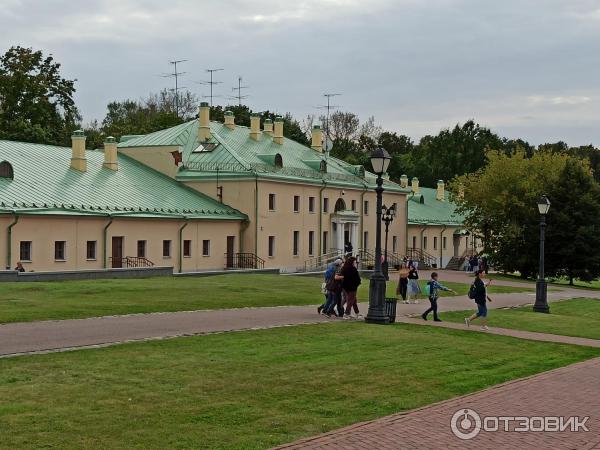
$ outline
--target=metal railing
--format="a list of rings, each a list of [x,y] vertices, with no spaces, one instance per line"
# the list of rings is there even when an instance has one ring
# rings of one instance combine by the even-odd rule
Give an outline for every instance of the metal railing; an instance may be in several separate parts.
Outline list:
[[[153,267],[154,263],[146,258],[142,257],[124,256],[126,257],[110,257],[109,259],[110,267],[123,268]]]
[[[418,248],[407,248],[407,258],[410,260],[414,260],[418,261],[421,266],[428,267],[433,267],[437,262],[437,258],[430,254],[429,254],[422,249]]]
[[[233,253],[227,254],[226,252],[225,257],[225,269],[264,269],[265,260],[252,253]]]
[[[321,255],[312,257],[305,261],[303,266],[296,269],[299,271],[309,272],[321,270],[325,269],[329,263],[333,262],[337,258],[343,257],[343,253],[342,250],[336,249],[331,249],[328,253]]]

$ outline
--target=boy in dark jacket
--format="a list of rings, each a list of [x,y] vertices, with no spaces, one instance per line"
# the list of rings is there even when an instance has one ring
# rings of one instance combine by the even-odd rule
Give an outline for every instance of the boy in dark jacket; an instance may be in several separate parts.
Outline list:
[[[444,286],[438,282],[438,275],[436,272],[432,272],[430,281],[429,280],[427,284],[429,288],[429,294],[430,308],[425,311],[422,315],[423,320],[427,320],[428,313],[433,312],[434,321],[441,321],[438,316],[437,311],[438,308],[437,301],[439,297],[439,290],[445,291],[456,292]]]
[[[481,318],[482,322],[481,330],[486,331],[489,329],[487,325],[487,307],[486,302],[492,302],[491,298],[487,294],[487,286],[482,279],[485,278],[485,272],[479,269],[476,273],[476,277],[471,288],[469,296],[474,299],[477,305],[478,311],[469,317],[464,319],[467,326],[470,326],[472,320],[479,318]]]

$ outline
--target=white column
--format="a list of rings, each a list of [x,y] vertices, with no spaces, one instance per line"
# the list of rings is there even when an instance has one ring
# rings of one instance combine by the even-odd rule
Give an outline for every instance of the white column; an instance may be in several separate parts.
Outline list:
[[[344,248],[344,224],[340,222],[338,222],[337,227],[337,231],[336,242],[337,240],[336,248],[342,250],[343,252]]]
[[[350,238],[354,249],[354,253],[358,252],[358,248],[359,244],[357,237],[357,233],[358,225],[357,223],[351,223],[351,227]]]

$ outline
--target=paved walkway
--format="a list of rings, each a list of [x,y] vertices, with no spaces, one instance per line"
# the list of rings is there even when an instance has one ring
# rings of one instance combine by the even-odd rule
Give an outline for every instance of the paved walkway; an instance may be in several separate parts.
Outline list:
[[[369,422],[357,424],[318,436],[279,447],[279,449],[314,449],[373,450],[412,449],[600,449],[600,358],[591,360],[543,373],[539,375],[502,384],[471,395],[455,398],[419,409],[389,416]],[[499,431],[480,431],[473,439],[463,440],[456,437],[451,430],[451,421],[454,414],[465,409],[474,410],[489,427],[494,427],[494,419],[484,421],[484,417],[578,416],[582,421],[585,416],[590,416],[585,425],[589,431],[537,432],[517,432],[513,429],[524,424],[509,420],[509,431],[504,431],[504,422],[499,420]],[[533,421],[531,427],[539,427],[539,421]],[[473,426],[458,431],[470,432]],[[465,417],[461,413],[458,417],[459,422]]]
[[[80,348],[111,345],[131,341],[169,338],[181,336],[316,323],[334,320],[316,314],[315,306],[294,306],[290,307],[247,308],[220,310],[141,314],[58,321],[43,321],[27,323],[15,323],[0,325],[0,357],[31,353],[58,351]],[[530,293],[494,294],[494,302],[490,304],[492,308],[507,307],[533,303],[535,294]],[[461,310],[474,309],[473,301],[464,296],[448,297],[440,299],[440,311]],[[569,289],[549,292],[549,301],[555,301],[567,298],[580,297],[600,297],[600,291],[588,291]],[[420,314],[426,307],[427,301],[421,301],[421,304],[398,304],[398,317]],[[463,272],[444,272],[442,278],[446,281],[468,282],[473,278]],[[523,283],[497,281],[498,285],[515,285],[522,287]],[[363,303],[359,306],[365,315],[369,305]],[[421,276],[429,276],[425,271]]]

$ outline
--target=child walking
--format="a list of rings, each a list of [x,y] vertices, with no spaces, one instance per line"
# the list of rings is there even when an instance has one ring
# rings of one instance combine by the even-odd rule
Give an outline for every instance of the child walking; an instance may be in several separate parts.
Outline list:
[[[472,323],[470,322],[480,317],[482,322],[481,331],[488,331],[489,329],[487,325],[487,306],[486,302],[492,302],[491,298],[487,294],[487,286],[482,279],[485,278],[485,272],[479,269],[476,273],[476,277],[469,291],[469,297],[475,301],[477,305],[478,311],[470,316],[464,319],[467,327]]]
[[[423,320],[427,320],[428,313],[433,312],[434,321],[441,322],[438,316],[437,312],[438,308],[437,301],[439,297],[439,291],[442,290],[443,291],[456,292],[444,286],[438,282],[438,274],[432,271],[431,278],[427,283],[429,290],[429,294],[430,308],[425,311],[422,315]]]

